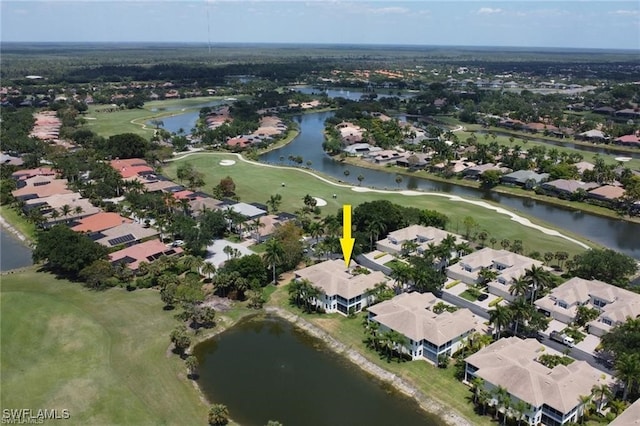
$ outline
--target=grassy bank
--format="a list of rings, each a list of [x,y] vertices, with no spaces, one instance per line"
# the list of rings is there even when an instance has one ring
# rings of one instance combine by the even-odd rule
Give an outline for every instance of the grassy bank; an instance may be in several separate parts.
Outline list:
[[[488,425],[492,424],[490,416],[480,416],[475,413],[473,404],[469,400],[471,393],[468,387],[455,378],[453,365],[447,369],[439,369],[424,361],[419,361],[400,363],[394,362],[388,363],[373,351],[367,348],[363,342],[365,337],[362,324],[363,314],[359,315],[354,318],[347,318],[338,314],[304,314],[299,309],[290,306],[288,302],[287,285],[282,283],[272,295],[269,304],[277,306],[303,318],[311,323],[327,332],[333,337],[350,348],[356,350],[368,360],[406,380],[418,388],[427,396],[446,406],[451,408],[476,425]]]
[[[195,387],[186,377],[184,362],[169,352],[169,334],[176,324],[172,313],[163,311],[159,295],[153,290],[126,291],[121,289],[93,292],[73,283],[31,269],[25,272],[3,276],[0,285],[1,326],[2,338],[1,357],[2,390],[0,402],[2,409],[19,408],[69,409],[71,416],[69,424],[205,424],[207,409]]]
[[[541,201],[553,205],[573,210],[586,212],[605,217],[632,222],[640,223],[640,217],[627,215],[623,216],[614,210],[604,207],[591,204],[585,202],[565,200],[555,197],[537,194],[533,191],[514,186],[499,185],[491,189],[492,192],[511,195]],[[435,181],[473,188],[480,188],[481,185],[479,181],[461,178],[460,177],[446,178],[434,173],[430,173],[424,170],[412,172],[406,168],[398,166],[380,166],[364,160],[358,157],[348,157],[343,160],[347,164],[352,164],[360,167],[377,170],[383,169],[389,172],[408,177],[417,177]]]
[[[269,167],[264,165],[240,161],[237,156],[230,154],[201,153],[189,155],[171,163],[165,167],[164,173],[175,179],[177,167],[184,162],[189,162],[205,175],[205,185],[203,190],[210,193],[223,177],[231,176],[236,184],[236,191],[242,201],[266,203],[270,195],[278,193],[282,196],[281,210],[293,212],[304,207],[303,198],[306,194],[326,200],[328,205],[322,208],[322,215],[336,212],[345,204],[357,205],[364,202],[382,199],[386,199],[397,204],[408,205],[423,209],[434,209],[446,213],[451,219],[449,231],[464,233],[463,221],[465,217],[472,216],[479,225],[479,230],[485,229],[490,235],[500,240],[505,238],[510,240],[519,239],[524,242],[525,252],[566,251],[573,255],[584,250],[576,244],[559,237],[545,234],[535,229],[524,226],[490,209],[460,201],[453,201],[444,196],[434,195],[407,196],[397,192],[381,194],[376,192],[355,192],[350,185],[339,185],[315,176],[307,170],[287,167]],[[219,166],[221,159],[233,159],[237,163],[232,166]],[[540,221],[531,219],[535,224]],[[581,238],[571,235],[577,239]]]
[[[4,205],[0,207],[0,215],[7,223],[13,227],[25,237],[30,242],[35,241],[36,232],[36,228],[34,224],[21,215],[16,209],[10,206]]]
[[[198,106],[205,103],[221,100],[225,97],[216,96],[212,97],[204,97],[146,102],[142,108],[118,110],[111,112],[100,112],[110,108],[106,105],[91,105],[84,117],[86,121],[85,127],[104,137],[122,133],[135,133],[148,139],[152,137],[154,133],[153,126],[145,126],[146,122],[153,119],[159,119],[192,111],[199,110]]]

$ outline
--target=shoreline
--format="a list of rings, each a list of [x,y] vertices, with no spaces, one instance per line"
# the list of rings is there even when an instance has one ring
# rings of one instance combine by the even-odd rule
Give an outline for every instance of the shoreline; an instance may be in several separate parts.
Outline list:
[[[591,214],[610,219],[621,220],[630,223],[640,223],[640,217],[626,216],[619,216],[612,210],[602,207],[605,211],[600,211],[596,209],[587,208],[583,209],[582,206],[576,206],[574,201],[564,202],[566,201],[555,197],[539,195],[532,191],[533,193],[525,195],[510,191],[508,186],[500,185],[489,189],[489,191],[523,199],[535,200],[544,203],[578,212],[584,210]],[[398,170],[397,166],[390,167],[393,173],[408,177],[416,177],[436,182],[440,182],[463,187],[479,189],[479,185],[473,185],[477,181],[473,181],[466,183],[456,179],[452,179],[442,178],[427,172],[426,175],[417,176],[406,169]],[[331,157],[336,161],[340,161],[347,164],[372,170],[383,171],[389,168],[386,166],[377,166],[368,162],[358,158],[348,157],[343,161],[336,159],[336,155]],[[591,207],[598,207],[600,206],[591,205],[584,203]]]
[[[497,206],[495,206],[485,201],[469,199],[459,196],[446,193],[415,191],[407,190],[403,191],[376,189],[335,182],[326,177],[322,176],[318,172],[307,169],[294,167],[267,164],[246,159],[242,155],[238,153],[206,152],[200,151],[172,158],[166,161],[177,161],[188,157],[192,155],[235,155],[240,161],[257,166],[283,169],[296,170],[300,172],[305,173],[321,181],[333,186],[349,189],[355,192],[365,192],[390,193],[399,194],[405,196],[435,196],[448,198],[450,201],[463,202],[485,208],[510,217],[514,221],[524,226],[541,231],[545,234],[559,237],[586,249],[592,248],[588,244],[575,238],[564,234],[554,229],[541,225],[535,224],[532,220],[513,211]],[[584,239],[593,245],[598,246],[597,244],[591,241]]]
[[[398,392],[414,400],[422,410],[429,414],[436,416],[447,424],[454,426],[472,426],[471,422],[458,413],[453,412],[451,408],[427,395],[406,380],[371,362],[358,351],[350,348],[324,330],[302,318],[279,307],[268,306],[263,310],[267,314],[273,314],[286,321],[310,335],[323,341],[331,351],[343,357],[362,370],[394,388]]]
[[[26,247],[33,248],[34,242],[32,241],[26,236],[5,219],[5,217],[0,214],[0,229],[6,230],[8,232],[23,243]]]

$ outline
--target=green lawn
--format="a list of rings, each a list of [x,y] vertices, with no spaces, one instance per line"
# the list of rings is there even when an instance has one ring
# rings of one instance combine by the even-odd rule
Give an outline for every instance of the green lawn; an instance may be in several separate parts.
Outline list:
[[[415,361],[399,363],[395,361],[389,363],[375,352],[367,348],[363,342],[365,336],[362,324],[362,313],[354,318],[348,318],[338,314],[304,314],[299,309],[289,306],[286,295],[286,285],[280,285],[271,298],[269,304],[274,304],[299,316],[328,332],[332,336],[349,347],[357,350],[370,361],[395,374],[409,381],[421,390],[424,394],[459,413],[475,425],[488,425],[492,424],[490,416],[480,416],[475,413],[473,405],[469,398],[471,393],[469,388],[454,377],[454,369],[453,365],[446,369],[439,369],[424,361]]]
[[[117,289],[100,292],[89,291],[81,286],[31,269],[19,274],[4,275],[0,284],[1,328],[2,337],[1,356],[2,390],[0,400],[1,408],[69,409],[71,417],[69,424],[205,424],[207,408],[193,384],[187,380],[183,361],[168,352],[170,331],[177,325],[172,313],[163,311],[160,298],[155,290],[140,290],[133,292]]]
[[[304,207],[303,197],[307,194],[326,200],[328,206],[322,207],[322,215],[336,212],[344,204],[348,203],[354,206],[364,202],[380,199],[385,199],[398,204],[445,212],[451,219],[448,231],[464,233],[463,221],[465,217],[472,216],[479,225],[479,230],[485,229],[490,235],[500,240],[506,238],[510,240],[519,239],[524,242],[525,253],[536,251],[540,252],[565,250],[572,255],[581,252],[582,248],[574,243],[558,237],[544,234],[540,231],[518,224],[506,216],[489,209],[460,201],[452,201],[445,197],[434,195],[408,196],[397,193],[382,194],[375,192],[357,192],[346,186],[335,186],[313,175],[307,170],[284,167],[270,167],[254,163],[245,163],[232,154],[214,153],[191,154],[167,165],[164,170],[165,175],[175,179],[177,166],[184,162],[189,162],[205,175],[205,185],[202,191],[211,193],[213,188],[224,176],[231,176],[236,184],[236,191],[242,201],[266,203],[270,195],[278,193],[282,196],[281,210],[293,212]],[[231,159],[237,162],[232,166],[219,166],[221,159]],[[551,228],[551,226],[529,217],[532,222]],[[577,239],[584,240],[574,235],[569,235]],[[333,194],[338,195],[334,200]],[[563,230],[564,235],[569,234]]]
[[[102,136],[107,137],[117,134],[126,133],[133,133],[138,134],[148,139],[153,135],[153,126],[144,126],[145,122],[149,120],[183,113],[194,109],[195,106],[217,100],[223,99],[223,97],[199,97],[195,98],[145,102],[144,108],[119,110],[114,112],[98,112],[109,108],[105,105],[91,105],[84,116],[86,123],[84,127],[89,129]],[[166,111],[166,108],[181,108],[177,110]],[[191,129],[185,129],[186,132]]]
[[[0,206],[0,215],[11,225],[15,228],[26,237],[32,241],[35,241],[36,232],[36,228],[34,224],[30,222],[16,210],[16,209],[6,205],[2,205],[4,206]]]

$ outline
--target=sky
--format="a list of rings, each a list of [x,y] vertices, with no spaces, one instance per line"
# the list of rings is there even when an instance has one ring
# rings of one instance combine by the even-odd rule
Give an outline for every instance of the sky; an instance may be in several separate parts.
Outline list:
[[[0,4],[1,22],[0,36],[2,41],[66,42],[175,42],[224,43],[315,43],[468,46],[558,47],[640,50],[640,1],[586,1],[582,0],[548,1],[444,1],[418,0],[412,1],[378,0],[366,1],[316,0],[296,1],[234,0],[114,1],[96,0],[74,1],[2,0]]]

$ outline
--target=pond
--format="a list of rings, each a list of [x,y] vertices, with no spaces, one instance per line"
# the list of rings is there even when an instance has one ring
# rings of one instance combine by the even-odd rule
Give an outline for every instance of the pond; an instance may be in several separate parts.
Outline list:
[[[287,425],[323,426],[334,425],[404,425],[444,425],[443,421],[420,410],[416,402],[394,391],[388,386],[361,371],[348,361],[327,349],[323,342],[310,336],[283,320],[273,316],[253,316],[242,321],[230,329],[195,347],[194,354],[200,363],[198,384],[209,401],[226,404],[233,419],[243,425],[264,425],[271,419]]]
[[[0,272],[8,271],[13,269],[20,268],[32,265],[31,249],[7,231],[3,229],[0,232]]]
[[[326,119],[332,116],[333,112],[322,112],[294,116],[293,119],[299,124],[300,134],[289,144],[260,156],[262,162],[276,164],[289,164],[289,156],[302,156],[305,162],[311,160],[311,168],[336,179],[357,186],[359,174],[365,177],[361,185],[384,189],[407,189],[449,193],[465,197],[491,201],[511,210],[518,211],[547,222],[561,230],[565,229],[602,245],[624,253],[640,260],[640,224],[599,216],[586,212],[561,207],[535,200],[468,187],[459,186],[452,183],[432,181],[420,176],[405,176],[400,186],[395,181],[396,174],[385,169],[368,169],[339,162],[327,155],[322,148],[324,123]],[[348,169],[348,177],[343,173]]]

